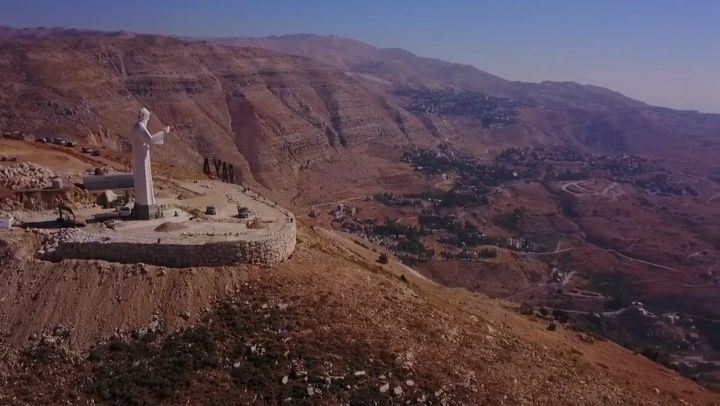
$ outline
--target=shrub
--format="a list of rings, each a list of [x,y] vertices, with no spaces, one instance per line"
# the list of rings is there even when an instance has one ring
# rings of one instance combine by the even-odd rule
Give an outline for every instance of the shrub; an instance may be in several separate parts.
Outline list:
[[[506,230],[511,231],[522,234],[522,224],[526,216],[526,210],[523,208],[515,208],[512,212],[508,212],[497,216],[492,221],[498,226]]]
[[[626,307],[638,296],[632,282],[621,271],[615,271],[613,272],[601,272],[592,274],[590,280],[592,288],[599,292],[612,297],[613,299],[606,303],[606,307],[612,309]]]
[[[168,337],[159,343],[141,339],[129,342],[115,337],[103,346],[92,351],[89,361],[96,364],[92,383],[89,386],[89,390],[104,400],[114,403],[133,404],[146,404],[151,399],[166,399],[182,387],[189,385],[191,374],[197,370],[216,365],[215,355],[216,347],[207,329],[202,327],[182,331]]]
[[[562,323],[566,323],[570,320],[570,316],[569,313],[563,310],[562,310],[557,309],[553,310],[553,315],[555,319]]]
[[[397,247],[398,251],[405,252],[411,254],[422,255],[428,253],[428,251],[422,242],[417,236],[413,236],[399,242]]]
[[[419,236],[423,234],[422,230],[415,227],[396,223],[386,223],[388,224],[376,225],[372,227],[372,233],[378,235],[384,236],[397,235],[404,235],[409,238],[415,236]]]
[[[523,302],[520,307],[520,313],[526,315],[532,315],[534,310],[532,305],[526,302]]]
[[[497,250],[493,248],[485,248],[480,250],[479,254],[481,258],[496,258],[497,256]]]
[[[660,352],[659,351],[656,347],[648,346],[647,347],[643,347],[640,351],[641,354],[647,358],[651,360],[656,361],[658,360],[660,356]]]

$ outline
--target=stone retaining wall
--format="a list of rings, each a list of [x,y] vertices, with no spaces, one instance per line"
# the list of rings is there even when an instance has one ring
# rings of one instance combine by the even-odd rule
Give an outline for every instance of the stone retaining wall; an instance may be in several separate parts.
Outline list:
[[[71,258],[82,259],[96,259],[124,263],[144,263],[172,267],[220,266],[244,263],[270,265],[283,261],[293,253],[296,245],[296,223],[293,217],[291,222],[286,223],[281,230],[269,236],[249,241],[240,240],[213,242],[201,244],[190,244],[118,242],[60,242],[55,250],[45,254],[45,258],[54,261]]]

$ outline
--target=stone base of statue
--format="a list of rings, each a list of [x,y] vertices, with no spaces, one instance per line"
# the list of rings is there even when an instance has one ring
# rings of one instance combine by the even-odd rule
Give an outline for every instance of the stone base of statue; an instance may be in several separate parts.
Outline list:
[[[157,212],[158,214],[158,209],[156,205],[146,205],[140,204],[136,202],[132,210],[132,218],[139,220],[148,220],[156,218]]]

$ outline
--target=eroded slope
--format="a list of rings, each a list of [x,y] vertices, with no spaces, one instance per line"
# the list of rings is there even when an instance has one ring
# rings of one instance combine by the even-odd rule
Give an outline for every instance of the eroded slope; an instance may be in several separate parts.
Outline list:
[[[623,404],[670,403],[681,399],[703,404],[718,398],[666,369],[617,346],[565,330],[545,331],[545,324],[525,319],[504,304],[475,294],[438,287],[393,263],[383,266],[373,263],[372,252],[350,242],[340,243],[304,227],[295,256],[271,270],[246,266],[230,268],[173,270],[147,266],[127,266],[98,262],[66,261],[57,266],[30,258],[32,239],[28,233],[4,234],[2,265],[2,318],[4,358],[0,386],[4,399],[31,403],[69,401],[163,402],[167,404],[257,400],[274,403],[288,398],[325,403],[366,400],[382,402],[419,401],[458,403],[510,403]]]

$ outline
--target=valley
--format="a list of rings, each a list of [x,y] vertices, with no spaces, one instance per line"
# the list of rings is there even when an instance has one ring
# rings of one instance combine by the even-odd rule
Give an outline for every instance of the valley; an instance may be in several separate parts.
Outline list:
[[[718,350],[715,333],[718,318],[720,279],[714,271],[720,258],[713,244],[719,224],[714,223],[716,185],[708,183],[701,193],[688,185],[698,179],[674,174],[657,163],[626,154],[615,156],[584,155],[561,149],[505,149],[490,163],[464,156],[446,146],[439,150],[411,150],[401,155],[411,172],[422,174],[427,190],[402,194],[383,192],[312,208],[308,217],[319,224],[361,237],[369,243],[380,246],[430,278],[446,286],[459,287],[514,301],[544,311],[567,312],[579,327],[637,349],[654,348],[667,363],[711,385],[716,383]],[[638,323],[645,325],[641,331],[634,331]],[[689,363],[687,357],[701,357]]]

